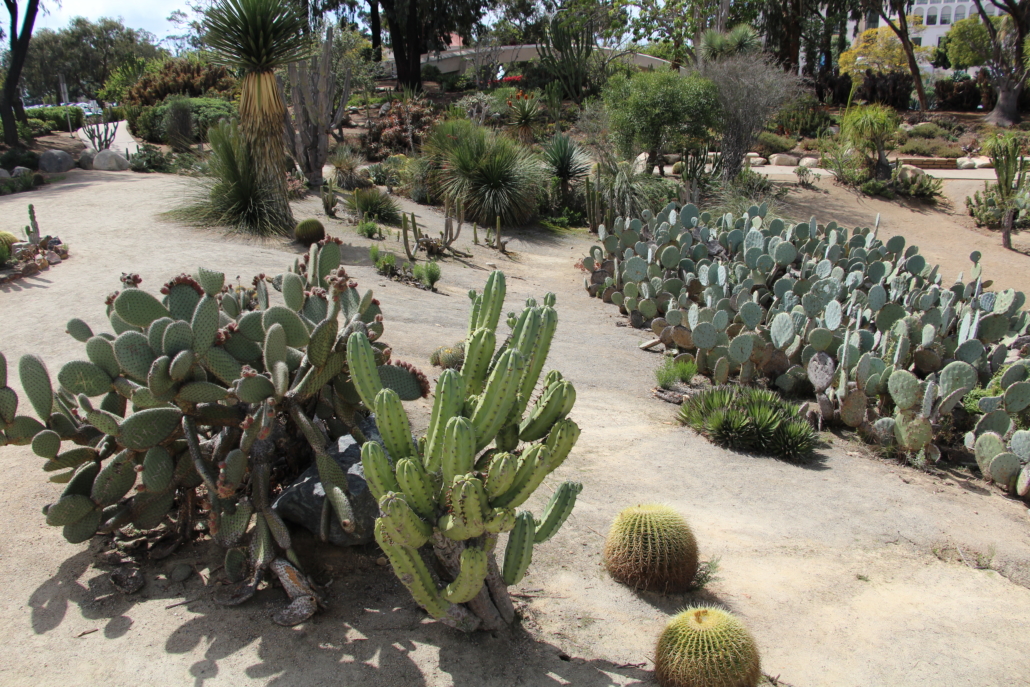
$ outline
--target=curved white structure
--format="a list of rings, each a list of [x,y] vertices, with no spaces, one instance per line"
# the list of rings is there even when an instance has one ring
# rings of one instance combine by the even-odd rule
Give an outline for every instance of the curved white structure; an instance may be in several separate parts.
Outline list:
[[[473,60],[474,56],[479,52],[476,48],[461,48],[442,52],[424,54],[421,59],[423,65],[434,65],[443,73],[463,72]],[[486,49],[481,52],[496,53],[492,61],[506,64],[530,61],[539,57],[538,44],[525,44]],[[639,53],[624,53],[616,58],[644,68],[667,69],[672,66],[669,61]],[[598,48],[607,52],[614,52],[610,49]],[[687,71],[682,66],[680,71]]]

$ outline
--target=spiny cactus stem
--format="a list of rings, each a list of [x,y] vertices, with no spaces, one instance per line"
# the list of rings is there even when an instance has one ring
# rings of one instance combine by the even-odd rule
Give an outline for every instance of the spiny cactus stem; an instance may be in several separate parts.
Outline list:
[[[335,463],[326,451],[322,434],[313,426],[311,422],[298,405],[292,403],[288,406],[290,416],[300,429],[316,456],[316,464],[328,461]],[[349,490],[345,479],[342,483],[335,485],[349,497]],[[320,472],[320,479],[324,476]]]
[[[220,501],[216,484],[216,480],[203,458],[199,444],[197,427],[194,418],[184,414],[182,422],[186,441],[197,473],[201,476],[212,502],[211,506],[214,512],[220,512]]]

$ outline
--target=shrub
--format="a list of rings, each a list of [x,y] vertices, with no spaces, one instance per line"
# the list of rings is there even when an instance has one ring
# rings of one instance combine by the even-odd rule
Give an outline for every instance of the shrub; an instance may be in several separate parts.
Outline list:
[[[359,174],[359,167],[361,163],[360,157],[347,145],[338,145],[326,161],[333,167],[335,183],[345,190],[351,190],[366,187],[371,183],[368,178]]]
[[[389,224],[398,224],[401,218],[399,204],[387,193],[377,188],[369,188],[367,189],[356,189],[346,200],[346,204],[349,209],[360,217],[368,217]]]
[[[431,190],[431,177],[433,170],[432,162],[427,157],[419,157],[410,161],[407,167],[407,183],[404,190],[413,201],[420,204],[432,204],[434,200]]]
[[[211,95],[219,95],[230,96],[236,87],[236,80],[227,68],[196,59],[184,58],[176,58],[165,61],[157,72],[144,74],[129,90],[125,100],[132,105],[153,106],[162,102],[170,95],[180,95],[195,98]]]
[[[38,119],[50,123],[50,130],[68,131],[69,121],[73,130],[83,127],[84,121],[84,112],[81,108],[74,106],[59,106],[55,107],[26,108],[26,116],[31,119]]]
[[[441,279],[441,269],[439,263],[435,261],[430,261],[422,265],[418,265],[421,269],[421,273],[418,277],[425,285],[428,289],[435,289],[435,284]]]
[[[880,105],[869,105],[851,108],[842,120],[842,136],[856,148],[871,151],[874,156],[873,160],[877,178],[883,179],[890,175],[890,167],[887,152],[891,145],[893,137],[898,127],[899,117],[893,109]]]
[[[924,122],[915,125],[907,134],[912,137],[927,139],[942,138],[950,138],[950,133],[945,129],[932,122]]]
[[[52,129],[49,122],[40,119],[28,118],[28,127],[33,137],[50,135]]]
[[[18,147],[14,147],[9,149],[0,155],[0,167],[11,170],[15,167],[20,166],[34,170],[38,169],[39,161],[39,155],[35,152]]]
[[[309,219],[301,220],[294,229],[294,237],[297,242],[302,244],[308,246],[324,239],[326,235],[325,229],[322,223],[318,220],[310,217]]]
[[[663,361],[662,365],[655,370],[655,376],[657,384],[660,388],[667,389],[678,383],[689,384],[693,378],[697,373],[697,365],[692,361],[686,360],[677,362],[674,358],[666,357]]]
[[[913,79],[911,74],[907,69],[883,73],[866,70],[859,86],[854,92],[853,101],[862,101],[886,106],[898,110],[908,110],[912,101]]]
[[[983,95],[979,83],[967,77],[963,79],[957,78],[941,79],[935,82],[934,86],[937,102],[937,108],[941,110],[962,111],[976,111],[982,103]]]
[[[384,238],[381,226],[374,220],[365,218],[359,222],[355,229],[357,233],[367,239],[382,239]]]
[[[788,137],[778,135],[768,131],[764,131],[759,134],[753,149],[763,157],[767,157],[773,154],[787,152],[793,149],[796,145],[796,141]]]
[[[780,109],[772,120],[776,132],[787,136],[818,137],[833,123],[833,119],[814,95],[805,94]]]
[[[170,171],[174,163],[175,154],[169,153],[162,153],[158,147],[148,143],[143,143],[139,148],[137,153],[131,155],[129,159],[131,171],[143,173],[158,172],[162,173]]]
[[[183,152],[188,151],[194,138],[194,131],[192,111],[188,99],[180,97],[174,97],[167,100],[164,107],[165,112],[162,121],[165,137],[175,152]]]
[[[237,109],[234,103],[214,98],[174,98],[157,106],[137,108],[132,107],[126,108],[126,117],[132,134],[148,142],[157,144],[169,141],[166,131],[166,124],[169,110],[173,102],[187,101],[193,124],[193,132],[190,137],[190,141],[207,141],[207,131],[223,119],[231,119],[237,117]]]
[[[439,83],[441,81],[442,73],[439,68],[434,65],[427,64],[422,66],[421,71],[421,76],[424,81],[430,81]]]
[[[898,149],[899,153],[907,155],[914,155],[932,157],[934,154],[934,146],[924,140],[916,138],[910,140]]]
[[[202,188],[202,197],[194,204],[170,213],[174,217],[195,225],[228,227],[231,231],[265,236],[274,235],[288,235],[294,228],[289,216],[282,213],[280,203],[270,202],[271,192],[263,186],[259,172],[251,156],[250,151],[235,122],[225,121],[209,130],[211,151],[208,161],[209,178]]]
[[[380,160],[394,153],[410,153],[420,146],[438,117],[432,104],[421,96],[409,99],[407,103],[395,100],[386,116],[374,120],[369,130],[362,134],[361,142],[368,160]]]
[[[956,158],[964,156],[965,154],[961,147],[953,144],[940,142],[932,145],[932,149],[934,157],[951,158]]]
[[[33,188],[33,175],[26,175],[16,177],[0,179],[0,195],[5,195],[11,193],[15,193],[27,191]]]

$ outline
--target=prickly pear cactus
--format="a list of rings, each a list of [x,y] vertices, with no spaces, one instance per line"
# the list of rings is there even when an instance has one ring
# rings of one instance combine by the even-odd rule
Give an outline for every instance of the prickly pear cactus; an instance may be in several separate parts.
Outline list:
[[[919,461],[939,455],[924,438],[923,419],[934,430],[970,390],[987,383],[1017,352],[1008,350],[1030,327],[1025,295],[1015,290],[987,292],[979,253],[971,254],[972,269],[948,287],[939,272],[901,236],[879,239],[877,227],[848,230],[832,222],[822,225],[813,220],[794,224],[767,217],[766,207],[753,206],[742,216],[718,215],[671,203],[656,215],[638,219],[616,218],[611,227],[598,227],[599,242],[583,260],[588,294],[617,305],[634,326],[652,328],[658,342],[678,355],[694,357],[700,371],[719,385],[733,379],[745,384],[765,383],[789,394],[816,393],[817,423],[842,423],[874,437],[874,423],[899,411],[888,436]],[[1024,401],[1030,405],[1030,379],[1020,378],[1004,386],[1008,398],[994,400],[983,430],[1000,431]],[[898,406],[889,385],[893,373],[912,374],[919,383]]]
[[[65,363],[54,378],[40,357],[24,355],[17,366],[29,414],[19,414],[19,396],[7,384],[7,361],[0,353],[0,444],[31,445],[53,482],[66,485],[62,494],[45,509],[46,523],[61,528],[67,540],[75,544],[129,525],[144,531],[167,526],[181,540],[194,535],[194,518],[206,511],[210,536],[232,552],[226,568],[246,575],[244,583],[220,599],[229,605],[247,600],[270,570],[278,574],[294,603],[275,618],[281,622],[301,622],[318,608],[314,591],[303,582],[288,528],[268,502],[271,490],[314,462],[326,493],[323,531],[334,516],[345,531],[356,528],[345,474],[327,452],[326,443],[350,432],[361,438],[356,421],[371,409],[348,366],[347,341],[355,334],[365,342],[361,381],[389,393],[395,404],[428,395],[428,380],[412,366],[391,360],[389,347],[381,341],[383,315],[370,290],[362,293],[340,266],[340,246],[331,240],[317,244],[289,271],[270,279],[261,274],[248,286],[227,284],[222,273],[200,268],[194,276],[180,275],[163,286],[159,296],[142,290],[138,275],[122,275],[123,289],[109,296],[107,313],[112,332],[94,330],[81,319],[68,321],[67,332],[85,345],[85,358]],[[282,304],[272,303],[269,285],[282,292]],[[244,561],[238,553],[249,534],[249,557]],[[285,473],[280,465],[272,478],[272,463],[290,464]],[[166,520],[173,508],[178,513],[172,526]]]
[[[522,580],[532,559],[534,546],[550,539],[570,515],[582,485],[568,481],[558,486],[539,518],[519,509],[568,456],[581,431],[568,416],[576,399],[574,387],[555,370],[540,378],[557,324],[553,294],[547,294],[541,307],[531,299],[520,315],[511,317],[512,333],[499,343],[496,331],[505,299],[505,275],[493,271],[481,295],[474,292],[462,371],[444,369],[438,380],[427,434],[415,439],[397,393],[383,386],[373,364],[374,348],[363,331],[354,331],[347,339],[348,368],[363,404],[374,409],[384,444],[369,442],[362,446],[362,466],[381,511],[374,534],[397,574],[417,602],[432,616],[463,631],[501,628],[514,621],[514,609],[507,588]],[[500,564],[495,556],[498,541],[503,533],[509,535]],[[440,566],[426,564],[429,557],[434,557]]]

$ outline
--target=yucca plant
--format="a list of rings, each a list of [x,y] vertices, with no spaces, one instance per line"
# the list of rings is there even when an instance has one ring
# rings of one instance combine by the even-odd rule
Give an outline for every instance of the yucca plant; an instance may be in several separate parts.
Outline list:
[[[710,29],[704,32],[701,37],[700,53],[703,60],[708,61],[717,61],[726,57],[747,53],[755,51],[761,47],[761,38],[753,28],[745,24],[741,24],[724,33],[714,29]]]
[[[877,179],[888,179],[891,175],[891,165],[886,155],[899,124],[900,118],[893,108],[881,105],[866,105],[850,109],[844,117],[842,124],[842,135],[858,149],[870,149],[875,155],[875,174]]]
[[[573,185],[585,179],[590,170],[590,159],[586,151],[581,148],[578,143],[569,136],[559,133],[543,146],[542,157],[547,173],[558,182],[563,202],[567,201]]]
[[[508,100],[507,104],[512,121],[511,131],[516,138],[526,144],[531,144],[534,139],[534,128],[536,120],[540,113],[540,105],[534,93],[525,93],[520,89],[514,97]]]
[[[371,184],[370,180],[359,174],[359,167],[362,159],[348,145],[338,145],[328,158],[328,163],[334,168],[334,180],[343,190],[351,190],[366,187]]]
[[[285,107],[274,73],[276,69],[308,56],[312,48],[305,36],[305,20],[292,5],[281,0],[220,0],[207,14],[204,24],[205,38],[214,61],[241,72],[240,130],[249,148],[270,207],[276,208],[268,215],[285,219],[279,233],[287,233],[294,224],[286,189],[287,154],[283,132]]]
[[[356,189],[345,201],[348,208],[359,217],[366,218],[389,224],[397,224],[402,220],[398,203],[388,194],[376,187],[364,189]]]

